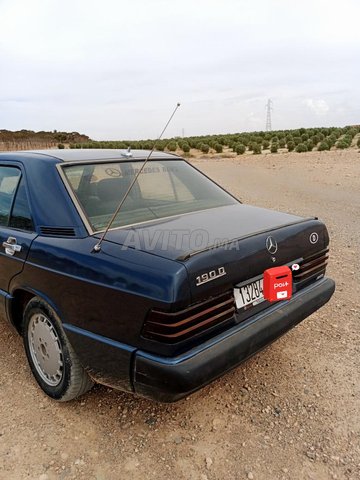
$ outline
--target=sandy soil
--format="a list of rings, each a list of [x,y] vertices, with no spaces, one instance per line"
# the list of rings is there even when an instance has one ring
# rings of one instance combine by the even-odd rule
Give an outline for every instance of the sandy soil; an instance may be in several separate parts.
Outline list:
[[[313,152],[308,154],[248,155],[231,159],[195,160],[197,166],[246,202],[308,216],[315,214],[327,222],[331,237],[331,261],[328,272],[337,282],[337,292],[330,303],[285,336],[242,366],[191,397],[172,405],[161,405],[98,386],[80,400],[65,404],[56,404],[45,397],[32,379],[25,358],[21,341],[4,321],[0,321],[0,480],[42,479],[86,479],[90,480],[135,479],[227,479],[293,479],[360,479],[360,306],[359,302],[360,210],[360,153],[354,149],[342,152]]]

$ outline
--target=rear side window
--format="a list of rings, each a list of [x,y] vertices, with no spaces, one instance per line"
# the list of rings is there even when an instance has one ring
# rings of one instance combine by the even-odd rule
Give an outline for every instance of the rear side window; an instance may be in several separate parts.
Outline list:
[[[25,181],[24,177],[22,177],[19,184],[16,194],[10,218],[9,226],[13,228],[24,230],[33,231],[34,229],[26,190]]]
[[[13,202],[15,194],[21,175],[21,173],[19,169],[12,167],[7,167],[1,166],[0,169],[0,226],[8,226],[11,209]]]

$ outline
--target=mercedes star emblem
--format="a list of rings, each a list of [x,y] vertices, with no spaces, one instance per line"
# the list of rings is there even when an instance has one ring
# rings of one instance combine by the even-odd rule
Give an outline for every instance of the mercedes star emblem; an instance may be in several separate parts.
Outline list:
[[[278,248],[278,246],[276,241],[272,236],[268,236],[266,240],[266,247],[269,253],[273,255],[277,252]]]

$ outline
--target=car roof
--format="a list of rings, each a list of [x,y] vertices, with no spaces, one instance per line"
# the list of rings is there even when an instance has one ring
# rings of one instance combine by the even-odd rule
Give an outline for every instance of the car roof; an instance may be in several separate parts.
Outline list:
[[[35,150],[27,151],[5,152],[0,152],[0,160],[3,159],[24,160],[27,158],[34,158],[35,155],[42,160],[54,161],[54,158],[60,162],[95,161],[108,160],[126,161],[133,160],[143,160],[147,158],[151,150],[130,150],[131,155],[130,157],[127,150],[109,149],[49,149],[47,150]],[[179,159],[180,157],[174,154],[165,152],[154,151],[150,159]]]

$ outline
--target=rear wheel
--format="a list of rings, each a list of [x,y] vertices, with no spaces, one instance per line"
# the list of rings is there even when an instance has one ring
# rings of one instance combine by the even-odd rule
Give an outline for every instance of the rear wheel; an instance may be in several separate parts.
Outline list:
[[[85,393],[93,386],[93,382],[84,369],[66,336],[60,321],[48,304],[36,296],[26,306],[23,319],[23,335],[25,350],[33,375],[44,392],[50,397],[59,401],[69,401]]]

